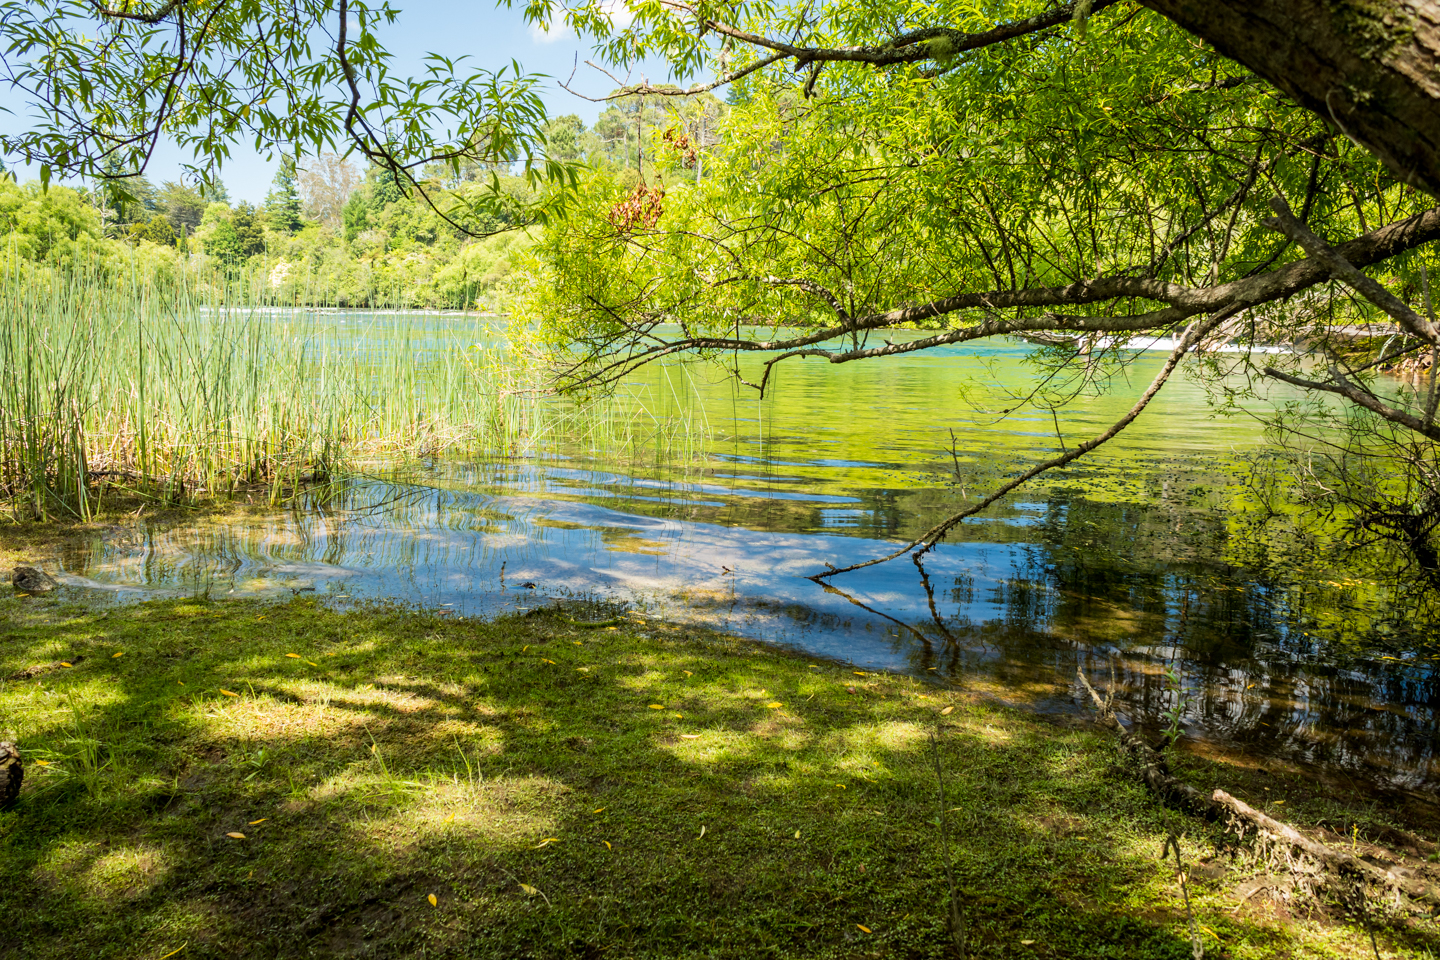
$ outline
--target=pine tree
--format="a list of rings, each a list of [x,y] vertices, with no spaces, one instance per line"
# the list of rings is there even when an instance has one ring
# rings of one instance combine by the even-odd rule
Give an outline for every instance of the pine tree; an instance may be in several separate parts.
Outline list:
[[[265,201],[264,207],[270,226],[277,231],[291,233],[297,232],[302,228],[301,203],[296,182],[294,157],[284,156],[272,183],[272,188]]]

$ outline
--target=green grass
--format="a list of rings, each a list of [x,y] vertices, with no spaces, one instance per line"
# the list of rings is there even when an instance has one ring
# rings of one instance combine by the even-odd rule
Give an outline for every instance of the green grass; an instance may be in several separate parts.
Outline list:
[[[598,451],[619,459],[694,455],[705,432],[690,411],[659,413],[656,399],[637,392],[581,405],[559,402],[545,391],[544,376],[509,350],[495,318],[471,314],[440,321],[408,315],[349,314],[345,322],[303,311],[270,312],[247,291],[226,287],[224,278],[134,276],[123,283],[97,272],[29,270],[12,261],[0,264],[0,495],[17,519],[84,519],[104,513],[107,497],[128,503],[137,496],[166,503],[196,503],[262,489],[273,501],[306,481],[371,463],[460,452],[472,456],[520,456],[558,449]]]
[[[1190,958],[1191,950],[1178,882],[1159,856],[1167,832],[1178,832],[1187,861],[1214,854],[1212,829],[1156,804],[1118,765],[1111,741],[906,677],[866,674],[742,641],[649,623],[586,630],[555,614],[482,622],[389,607],[337,612],[317,603],[166,601],[96,611],[50,600],[0,599],[0,736],[19,740],[29,771],[20,804],[0,816],[0,957],[158,958],[184,946],[178,957],[951,957],[931,734],[946,777],[951,852],[974,957]],[[1191,883],[1208,957],[1256,958],[1370,956],[1362,930],[1253,899],[1239,906],[1231,888],[1257,867],[1241,856],[1220,884]],[[1429,922],[1382,930],[1385,955],[1426,956],[1438,943]]]

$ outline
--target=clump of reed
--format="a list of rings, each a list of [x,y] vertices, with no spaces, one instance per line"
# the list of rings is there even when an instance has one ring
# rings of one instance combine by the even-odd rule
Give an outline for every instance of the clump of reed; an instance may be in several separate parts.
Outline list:
[[[113,271],[36,270],[12,261],[0,269],[0,495],[18,518],[90,517],[115,491],[174,504],[261,490],[272,498],[364,462],[436,455],[523,456],[549,448],[664,457],[693,450],[698,433],[689,415],[655,415],[641,400],[623,395],[581,407],[547,395],[542,372],[513,361],[495,318],[474,314],[444,317],[387,311],[360,314],[265,304],[245,278],[116,277]]]

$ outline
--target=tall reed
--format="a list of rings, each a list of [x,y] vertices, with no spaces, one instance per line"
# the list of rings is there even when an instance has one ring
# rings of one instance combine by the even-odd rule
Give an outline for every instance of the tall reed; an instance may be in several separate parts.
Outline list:
[[[689,456],[703,433],[684,404],[666,402],[668,413],[657,413],[643,397],[619,396],[581,407],[546,395],[539,372],[512,361],[495,319],[472,314],[444,318],[393,312],[349,313],[264,304],[250,278],[125,275],[110,271],[38,269],[11,259],[0,274],[0,491],[18,517],[91,517],[101,499],[114,489],[171,502],[226,495],[261,485],[273,497],[307,479],[323,477],[360,461],[459,452],[482,456],[512,456],[561,448],[619,455]]]

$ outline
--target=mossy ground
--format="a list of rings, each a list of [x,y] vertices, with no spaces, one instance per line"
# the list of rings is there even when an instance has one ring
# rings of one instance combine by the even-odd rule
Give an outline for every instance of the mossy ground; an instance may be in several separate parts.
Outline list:
[[[806,659],[744,641],[643,622],[589,630],[553,614],[484,622],[386,606],[339,612],[316,602],[171,601],[95,609],[55,600],[3,599],[0,608],[0,737],[17,739],[29,764],[20,804],[0,816],[0,956],[36,958],[285,957],[952,957],[934,761],[943,768],[954,871],[968,927],[967,953],[979,957],[1191,958],[1190,938],[1176,870],[1158,859],[1166,834],[1176,832],[1186,861],[1215,857],[1218,832],[1154,802],[1123,770],[1106,735],[1062,728],[938,685]],[[1242,855],[1221,881],[1189,884],[1207,956],[1242,958],[1372,956],[1368,935],[1356,924],[1253,898],[1238,905],[1232,882],[1255,870]],[[1380,930],[1385,956],[1430,956],[1440,942],[1428,920]]]

